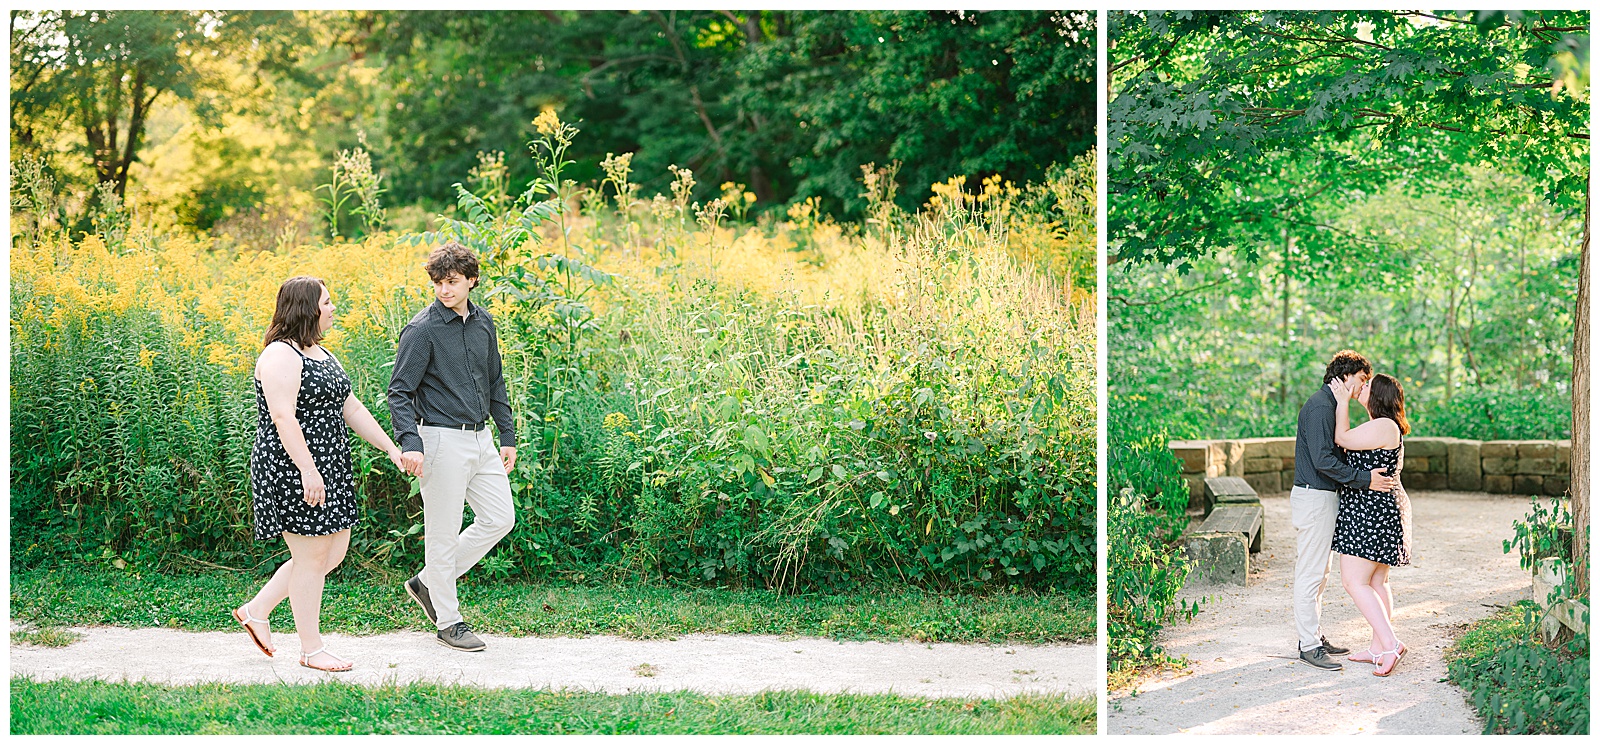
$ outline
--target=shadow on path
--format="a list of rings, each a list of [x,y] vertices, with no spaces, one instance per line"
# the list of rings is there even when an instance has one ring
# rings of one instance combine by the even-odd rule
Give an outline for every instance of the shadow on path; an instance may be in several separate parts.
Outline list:
[[[1491,614],[1496,608],[1530,596],[1530,576],[1518,567],[1518,555],[1502,553],[1502,540],[1512,534],[1511,523],[1527,513],[1527,497],[1453,492],[1413,492],[1414,564],[1392,571],[1397,633],[1411,650],[1395,674],[1388,679],[1373,677],[1371,664],[1345,662],[1343,672],[1330,673],[1298,663],[1291,597],[1295,548],[1287,495],[1264,496],[1267,536],[1248,588],[1210,588],[1210,593],[1184,591],[1185,599],[1209,598],[1192,623],[1169,627],[1160,638],[1168,653],[1190,659],[1189,669],[1140,680],[1135,693],[1118,694],[1108,702],[1107,734],[1219,733],[1223,734],[1478,734],[1483,727],[1459,688],[1445,681],[1444,651],[1469,623]],[[1341,585],[1336,562],[1323,603],[1323,631],[1331,642],[1356,649],[1369,644],[1369,629]]]

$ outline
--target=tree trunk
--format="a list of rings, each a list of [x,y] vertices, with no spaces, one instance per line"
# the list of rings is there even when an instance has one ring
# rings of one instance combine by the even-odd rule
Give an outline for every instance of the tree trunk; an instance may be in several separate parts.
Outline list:
[[[1288,235],[1288,230],[1284,227],[1284,256],[1282,272],[1282,318],[1280,372],[1278,395],[1280,407],[1286,404],[1289,399],[1287,394],[1290,360],[1289,350],[1291,342],[1289,325],[1290,321],[1290,279],[1292,255],[1294,243],[1293,238]]]
[[[1589,586],[1588,556],[1590,512],[1588,503],[1590,438],[1589,429],[1590,394],[1589,335],[1591,212],[1591,202],[1586,196],[1585,219],[1581,247],[1580,270],[1573,351],[1572,447],[1570,461],[1570,504],[1574,522],[1571,568],[1578,597],[1587,597]]]
[[[1457,305],[1456,290],[1456,278],[1452,271],[1449,281],[1449,296],[1445,321],[1446,347],[1445,380],[1444,403],[1449,404],[1454,386],[1454,346]]]

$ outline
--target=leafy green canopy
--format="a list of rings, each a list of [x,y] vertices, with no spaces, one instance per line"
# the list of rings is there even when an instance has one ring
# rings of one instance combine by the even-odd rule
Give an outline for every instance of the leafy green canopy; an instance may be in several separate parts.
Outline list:
[[[694,169],[705,194],[727,181],[745,182],[764,204],[821,196],[826,210],[860,212],[861,165],[901,160],[902,207],[915,207],[928,197],[930,185],[954,175],[1000,175],[1015,182],[1043,181],[1048,165],[1068,162],[1093,146],[1094,60],[1092,14],[1045,11],[950,12],[650,11],[438,12],[383,11],[357,15],[354,51],[381,59],[382,92],[374,107],[388,134],[377,154],[393,176],[393,199],[445,201],[452,181],[475,164],[478,151],[519,151],[540,108],[551,107],[593,135],[573,151],[578,181],[596,178],[606,153],[635,152],[634,172],[649,175],[644,191],[666,192],[669,163]],[[533,177],[518,163],[510,176],[519,185]]]
[[[131,166],[140,158],[149,121],[158,105],[178,100],[190,106],[199,121],[215,125],[230,82],[210,59],[222,57],[247,59],[267,70],[274,66],[266,60],[307,43],[283,12],[133,11],[45,11],[14,11],[9,15],[12,62],[10,73],[11,143],[14,150],[28,152],[43,148],[58,131],[78,133],[77,151],[91,163],[96,181],[113,183],[118,196],[124,196]]]
[[[1336,231],[1316,230],[1323,208],[1371,193],[1403,176],[1419,190],[1451,189],[1465,164],[1501,164],[1522,171],[1559,210],[1576,211],[1587,191],[1588,93],[1572,84],[1574,67],[1587,71],[1588,13],[1557,11],[1490,16],[1480,25],[1470,19],[1417,12],[1331,11],[1212,12],[1110,13],[1112,97],[1108,109],[1108,236],[1117,257],[1182,265],[1219,247],[1246,246],[1289,229],[1312,254],[1336,251],[1342,244]]]

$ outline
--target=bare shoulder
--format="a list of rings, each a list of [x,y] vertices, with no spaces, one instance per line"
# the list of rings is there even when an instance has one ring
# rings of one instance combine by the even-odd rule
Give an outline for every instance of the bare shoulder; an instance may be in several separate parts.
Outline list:
[[[1398,423],[1394,420],[1387,417],[1383,417],[1376,421],[1381,422],[1385,432],[1391,436],[1391,447],[1398,447],[1402,442],[1403,436]]]
[[[1381,445],[1373,445],[1374,448],[1388,449],[1398,447],[1401,442],[1401,435],[1398,424],[1395,420],[1385,417],[1368,420],[1352,431],[1360,431],[1369,442],[1381,442]]]
[[[302,358],[285,344],[273,343],[266,346],[259,355],[255,370],[256,377],[262,379],[269,377],[300,374],[303,364]]]

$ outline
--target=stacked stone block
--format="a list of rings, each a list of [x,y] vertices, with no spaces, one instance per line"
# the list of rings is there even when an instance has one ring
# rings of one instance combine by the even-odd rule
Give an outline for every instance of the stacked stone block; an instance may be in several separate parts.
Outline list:
[[[1559,496],[1566,493],[1569,485],[1571,440],[1482,441],[1453,438],[1407,437],[1402,479],[1409,490],[1486,491],[1492,493]],[[1171,441],[1168,446],[1181,463],[1192,509],[1203,505],[1205,479],[1221,476],[1241,477],[1260,494],[1286,493],[1294,484],[1294,438],[1290,437],[1217,440]]]

